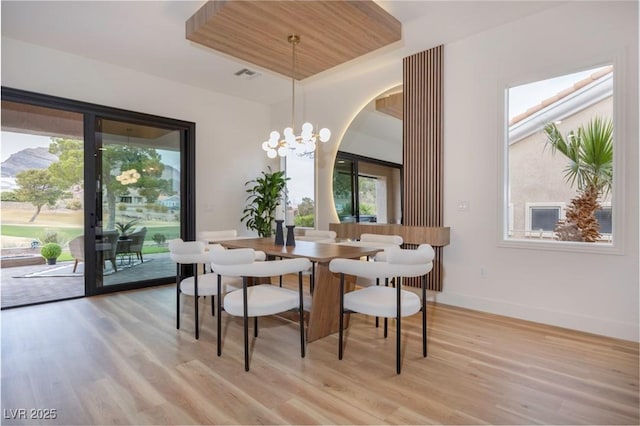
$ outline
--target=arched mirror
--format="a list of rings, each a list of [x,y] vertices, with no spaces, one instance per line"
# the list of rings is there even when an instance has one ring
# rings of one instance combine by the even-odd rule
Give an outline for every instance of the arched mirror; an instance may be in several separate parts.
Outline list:
[[[402,223],[402,86],[397,86],[378,95],[361,110],[351,123],[342,140],[335,161],[333,173],[333,195],[336,212],[340,222],[357,222]]]

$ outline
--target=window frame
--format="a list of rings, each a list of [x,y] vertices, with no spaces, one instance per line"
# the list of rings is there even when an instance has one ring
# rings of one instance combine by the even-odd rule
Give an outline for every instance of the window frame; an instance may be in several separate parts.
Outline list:
[[[498,173],[498,206],[497,246],[503,248],[530,249],[552,251],[617,255],[624,255],[626,242],[624,232],[620,231],[625,227],[625,183],[626,177],[624,155],[627,138],[625,107],[627,71],[625,67],[625,54],[622,48],[612,52],[608,52],[600,56],[580,61],[568,61],[565,66],[550,67],[546,63],[544,68],[533,71],[518,79],[509,80],[505,77],[498,80],[498,139],[498,159],[501,166]],[[509,103],[508,93],[510,88],[606,65],[614,65],[613,88],[613,102],[614,150],[613,159],[614,177],[611,193],[615,206],[612,210],[612,232],[608,243],[596,243],[550,240],[538,240],[529,238],[519,239],[510,238],[509,221],[509,123],[508,111]]]
[[[540,209],[557,209],[559,213],[558,216],[558,220],[565,218],[566,207],[566,203],[562,202],[525,202],[525,237],[532,238],[553,239],[555,232],[543,230],[541,234],[539,230],[534,230],[532,227],[532,221],[533,219],[532,210],[537,208]]]

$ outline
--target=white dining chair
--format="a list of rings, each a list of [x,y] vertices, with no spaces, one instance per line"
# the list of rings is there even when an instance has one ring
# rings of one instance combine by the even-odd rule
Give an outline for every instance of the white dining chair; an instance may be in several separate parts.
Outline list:
[[[261,262],[255,261],[254,249],[235,249],[224,251],[217,251],[212,254],[212,267],[215,272],[223,276],[242,278],[242,288],[226,294],[224,301],[224,311],[230,315],[243,317],[245,371],[249,371],[248,317],[254,317],[254,337],[258,338],[258,317],[272,315],[292,310],[297,310],[299,317],[301,357],[305,358],[304,317],[304,299],[302,279],[302,272],[311,266],[310,261],[305,258],[286,259]],[[248,278],[253,277],[259,278],[279,276],[293,273],[298,273],[298,291],[269,284],[259,284],[248,287]],[[218,303],[218,356],[221,356],[221,309]]]
[[[215,315],[214,302],[215,296],[219,296],[217,301],[225,293],[240,288],[242,280],[225,276],[219,287],[216,273],[207,273],[207,268],[203,267],[203,274],[200,274],[200,265],[210,265],[212,253],[225,250],[221,245],[209,245],[209,252],[205,251],[206,244],[201,241],[184,241],[180,239],[169,240],[168,246],[170,253],[170,257],[176,264],[176,328],[180,330],[180,313],[181,295],[191,296],[194,298],[195,338],[199,340],[199,296],[211,296],[212,315]],[[193,265],[193,275],[184,278],[182,265]]]
[[[340,273],[340,307],[339,330],[339,359],[343,359],[343,318],[345,313],[360,313],[376,317],[395,318],[396,322],[396,370],[399,375],[401,371],[401,318],[422,311],[423,356],[427,357],[426,290],[426,275],[432,268],[435,254],[432,247],[427,244],[422,244],[415,250],[408,250],[395,247],[386,249],[386,261],[370,262],[348,259],[335,259],[331,261],[329,267],[331,272]],[[395,288],[384,286],[374,286],[358,289],[345,294],[344,289],[345,275],[351,275],[373,279],[396,279]],[[401,278],[406,277],[421,277],[422,277],[421,297],[410,291],[403,290]]]
[[[337,234],[335,231],[327,230],[317,230],[309,229],[304,231],[304,235],[296,237],[297,240],[302,241],[309,241],[319,243],[335,243],[336,241]],[[309,276],[309,283],[310,293],[314,293],[315,279],[315,275],[316,263],[312,261],[312,267],[308,270],[303,272],[303,275]]]
[[[205,244],[213,244],[217,241],[228,240],[238,238],[237,230],[233,229],[227,229],[229,230],[207,231],[202,231],[198,232],[197,236],[197,240],[205,242]]]

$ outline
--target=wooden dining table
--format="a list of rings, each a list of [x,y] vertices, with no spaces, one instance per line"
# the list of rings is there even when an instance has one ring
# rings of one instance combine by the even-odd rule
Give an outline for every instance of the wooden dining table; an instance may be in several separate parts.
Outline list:
[[[364,247],[306,241],[296,241],[295,246],[275,245],[273,238],[244,238],[238,239],[210,242],[220,244],[227,248],[250,248],[261,251],[270,256],[285,258],[305,257],[316,264],[315,278],[311,309],[309,316],[306,336],[309,343],[339,331],[340,275],[331,273],[329,269],[329,263],[332,259],[339,258],[356,259],[366,256],[371,256],[384,249],[377,247]],[[352,291],[355,285],[355,277],[350,276],[345,279],[345,291]]]

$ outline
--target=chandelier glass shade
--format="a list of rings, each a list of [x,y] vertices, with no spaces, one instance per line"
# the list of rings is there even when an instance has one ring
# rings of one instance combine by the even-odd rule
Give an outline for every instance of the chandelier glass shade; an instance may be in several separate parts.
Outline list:
[[[299,36],[295,35],[289,35],[288,40],[292,47],[292,71],[291,75],[292,83],[292,126],[284,129],[282,135],[277,131],[272,131],[268,140],[262,143],[262,149],[266,152],[268,157],[272,159],[278,156],[284,157],[291,153],[301,156],[315,152],[317,142],[327,142],[331,136],[331,131],[327,128],[322,128],[316,133],[312,124],[306,121],[302,126],[300,135],[296,135],[294,131],[295,121],[295,75],[296,53],[295,49],[300,40]]]
[[[132,169],[124,171],[119,175],[114,178],[123,185],[127,185],[136,183],[141,176],[140,173],[138,173],[136,169]]]

